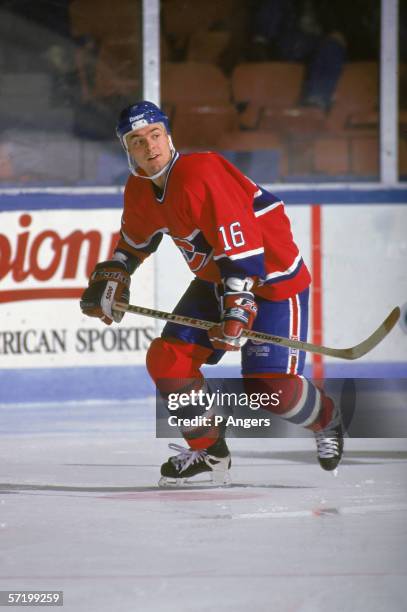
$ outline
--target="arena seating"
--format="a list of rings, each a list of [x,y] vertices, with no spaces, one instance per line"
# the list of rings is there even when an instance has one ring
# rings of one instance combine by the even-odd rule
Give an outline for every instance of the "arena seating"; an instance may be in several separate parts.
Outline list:
[[[298,103],[304,71],[303,65],[299,63],[283,62],[247,62],[236,66],[232,75],[232,92],[234,102],[243,109],[240,120],[242,128],[258,128],[265,109],[272,109],[276,112],[295,107]]]
[[[99,42],[105,39],[118,39],[131,37],[138,33],[139,29],[141,10],[141,0],[120,0],[120,2],[113,2],[110,0],[72,0],[69,4],[69,11],[71,35],[75,38],[86,36],[91,37]]]
[[[248,151],[251,161],[259,151],[259,166],[268,156],[273,169],[269,175],[277,176],[274,170],[277,162],[279,179],[288,180],[310,176],[330,180],[341,177],[369,179],[379,176],[379,64],[371,61],[347,62],[338,83],[331,109],[327,114],[318,108],[301,106],[300,101],[305,69],[304,63],[274,61],[256,62],[242,61],[247,40],[237,37],[242,52],[235,55],[236,31],[247,25],[247,2],[240,0],[194,0],[161,0],[162,72],[161,97],[163,106],[170,118],[175,142],[180,149],[212,149],[237,152],[241,157]],[[95,55],[78,80],[87,72],[92,96],[74,97],[91,113],[93,104],[106,108],[106,119],[117,110],[112,100],[133,100],[142,96],[141,57],[141,0],[122,0],[116,4],[108,0],[70,0],[69,7],[71,45],[79,43],[87,54],[86,41],[95,41],[90,53]],[[52,76],[42,58],[41,70],[26,68],[29,54],[21,49],[35,48],[39,38],[22,18],[5,11],[1,32],[11,32],[7,44],[7,56],[0,54],[2,96],[0,102],[3,130],[18,120],[19,127],[32,129],[31,113],[34,109],[37,128],[72,133],[78,125],[77,107],[55,100]],[[407,64],[400,64],[400,171],[404,176],[407,172]],[[10,142],[3,136],[0,176],[7,177],[15,163],[10,156]],[[220,59],[233,48],[233,69],[229,73]],[[79,130],[76,135],[84,139],[90,135]],[[29,112],[24,101],[28,95],[31,101]],[[71,174],[77,176],[76,166]]]
[[[100,48],[95,68],[94,88],[93,93],[97,98],[103,98],[115,95],[125,96],[126,95],[133,96],[141,90],[141,66],[140,59],[141,55],[140,38],[103,40]]]
[[[230,39],[230,33],[226,30],[220,30],[208,31],[204,29],[200,29],[191,34],[189,38],[187,50],[187,61],[208,62],[216,65],[219,61],[222,54],[226,49]]]
[[[162,99],[166,109],[169,113],[173,128],[174,138],[179,148],[202,147],[214,147],[223,131],[235,131],[238,127],[238,117],[236,108],[230,102],[231,95],[229,81],[217,66],[212,64],[195,62],[183,62],[181,63],[167,63],[162,66]]]
[[[366,128],[366,119],[372,112],[377,111],[379,95],[378,86],[378,64],[374,62],[348,62],[345,66],[336,88],[333,108],[329,114],[328,123],[328,128],[331,132],[335,131],[339,132],[345,129],[349,129],[361,127]]]

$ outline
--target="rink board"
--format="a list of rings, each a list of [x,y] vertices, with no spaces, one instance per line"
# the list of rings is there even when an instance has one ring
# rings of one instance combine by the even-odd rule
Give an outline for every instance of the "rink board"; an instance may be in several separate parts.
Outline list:
[[[78,301],[94,263],[109,257],[115,244],[120,224],[122,197],[120,190],[81,189],[75,190],[50,189],[26,193],[5,191],[0,196],[0,402],[49,401],[61,396],[81,399],[103,397],[141,397],[152,389],[144,368],[145,354],[151,340],[159,332],[159,326],[153,319],[127,315],[120,326],[105,327],[97,320],[81,316]],[[316,239],[321,241],[321,285],[322,305],[319,322],[324,344],[339,347],[355,344],[370,334],[394,306],[407,302],[406,248],[407,210],[407,190],[361,189],[327,189],[311,190],[281,186],[273,192],[285,200],[295,236],[305,260],[310,267]],[[149,259],[133,277],[131,295],[132,303],[171,311],[192,277],[178,250],[165,238],[156,256]],[[389,338],[367,356],[354,363],[325,359],[323,364],[325,376],[382,377],[407,376],[405,326],[397,325]],[[216,376],[239,375],[238,355],[228,355],[212,374]],[[321,219],[320,236],[312,233],[312,207],[320,205]],[[308,357],[307,374],[312,373],[313,359]],[[314,332],[311,325],[309,337],[312,342]]]

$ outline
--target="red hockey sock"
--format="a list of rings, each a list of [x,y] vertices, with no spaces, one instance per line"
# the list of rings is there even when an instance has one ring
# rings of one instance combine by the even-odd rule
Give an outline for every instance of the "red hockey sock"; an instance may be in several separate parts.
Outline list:
[[[200,368],[207,360],[212,350],[199,345],[187,343],[174,338],[156,338],[151,344],[147,353],[147,368],[158,389],[164,397],[171,393],[187,393],[193,390],[198,391],[205,387],[205,381]],[[213,424],[199,426],[192,428],[180,428],[182,435],[189,446],[194,450],[200,450],[205,449],[214,444],[221,435],[221,429]],[[182,412],[188,414],[188,406]],[[195,406],[194,413],[189,416],[197,415]],[[205,407],[202,407],[202,413],[205,414]]]
[[[271,405],[267,410],[290,422],[300,425],[313,431],[319,431],[327,427],[332,420],[335,409],[334,401],[310,381],[300,376],[281,373],[260,373],[245,376],[245,387],[248,393],[259,393],[278,394],[279,400],[278,405]]]

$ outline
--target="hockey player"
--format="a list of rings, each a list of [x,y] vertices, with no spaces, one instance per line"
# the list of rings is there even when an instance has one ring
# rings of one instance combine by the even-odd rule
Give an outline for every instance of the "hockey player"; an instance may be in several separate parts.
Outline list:
[[[147,368],[163,397],[173,392],[190,391],[205,384],[200,368],[204,364],[216,364],[227,351],[241,350],[243,378],[259,379],[259,384],[272,389],[278,377],[278,388],[283,391],[276,413],[287,420],[311,429],[315,434],[318,458],[323,469],[334,470],[342,456],[343,436],[337,410],[331,399],[302,376],[305,353],[275,345],[243,342],[242,330],[252,329],[306,341],[307,334],[310,275],[294,241],[282,200],[255,184],[221,156],[212,152],[181,154],[174,149],[167,116],[151,102],[140,101],[121,111],[116,131],[127,156],[130,173],[125,189],[120,238],[112,260],[97,264],[81,300],[82,312],[89,316],[99,317],[106,324],[120,321],[123,315],[112,308],[115,301],[129,302],[130,277],[146,258],[157,249],[164,234],[168,234],[180,250],[195,277],[175,308],[174,313],[220,322],[208,332],[167,322],[160,337],[151,342],[147,355]],[[208,472],[216,483],[226,483],[231,461],[222,426],[214,427],[212,420],[209,425],[182,431],[189,448],[169,445],[180,452],[161,466],[161,484],[180,483],[202,472]]]

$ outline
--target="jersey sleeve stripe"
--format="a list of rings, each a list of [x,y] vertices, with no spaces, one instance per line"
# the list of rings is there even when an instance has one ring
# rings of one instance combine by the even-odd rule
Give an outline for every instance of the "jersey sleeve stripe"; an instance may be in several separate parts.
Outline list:
[[[277,271],[267,274],[263,280],[263,284],[268,283],[275,282],[288,279],[290,277],[295,275],[303,264],[303,262],[300,252],[294,260],[293,264],[290,267],[283,271]]]
[[[183,240],[187,240],[191,241],[199,234],[203,232],[198,228],[197,228],[193,230],[193,231],[190,235],[183,237],[185,236],[180,237],[176,236],[173,237],[175,238]]]
[[[227,258],[233,261],[241,259],[245,259],[245,258],[264,253],[264,249],[265,248],[261,247],[259,248],[247,251],[233,255],[229,255],[225,253],[219,254],[221,255],[214,256],[213,260],[218,260],[223,258]]]
[[[267,213],[281,205],[283,206],[285,204],[281,201],[278,201],[274,203],[269,205],[262,209],[258,210],[257,209],[254,213],[256,218],[257,217],[261,216]]]
[[[229,259],[233,261],[236,260],[243,259],[247,257],[251,257],[255,255],[262,254],[264,253],[264,247],[260,247],[260,248],[255,249],[229,256]]]
[[[222,258],[217,264],[219,268],[222,278],[227,278],[232,276],[239,277],[255,276],[259,278],[263,278],[265,273],[264,262],[264,255],[262,253],[235,261],[231,261],[228,257]]]
[[[149,236],[145,242],[139,243],[134,242],[129,236],[127,236],[123,230],[121,230],[121,234],[124,241],[130,246],[135,249],[142,249],[148,247],[153,239],[158,234],[168,233],[168,228],[164,227],[157,230],[152,234]]]

